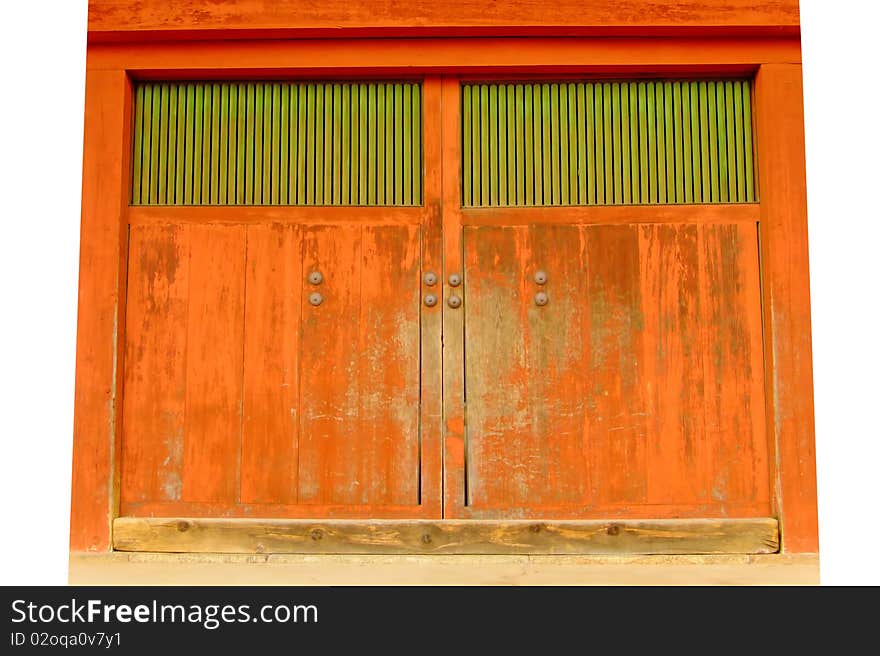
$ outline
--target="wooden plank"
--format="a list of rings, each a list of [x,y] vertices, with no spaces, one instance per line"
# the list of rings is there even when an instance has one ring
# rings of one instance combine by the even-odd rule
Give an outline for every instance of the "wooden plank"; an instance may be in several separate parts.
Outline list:
[[[419,501],[424,517],[440,518],[443,514],[443,367],[443,305],[432,308],[422,305],[420,313],[420,377],[419,456],[420,476]],[[430,271],[437,273],[441,280],[445,277],[442,221],[443,217],[443,143],[442,80],[440,76],[429,76],[424,81],[424,131],[424,161],[424,203],[420,228],[421,274]],[[421,100],[421,85],[414,88],[414,96]],[[453,198],[457,196],[458,189],[454,186],[448,191]],[[461,101],[456,97],[454,106],[461,106]],[[441,282],[438,292],[444,289]],[[461,129],[456,125],[456,135]],[[421,200],[421,193],[415,198]]]
[[[772,356],[765,359],[767,386],[767,430],[773,450],[771,456],[776,466],[773,484],[776,494],[776,507],[784,535],[782,548],[785,553],[818,553],[818,535],[815,438],[812,377],[810,311],[805,173],[802,71],[799,65],[761,66],[755,88],[756,118],[762,128],[757,132],[761,202],[760,244],[764,306],[764,351]]]
[[[356,553],[471,554],[761,554],[777,552],[779,543],[778,524],[773,518],[737,519],[570,521],[549,522],[517,521],[495,522],[461,520],[400,522],[375,520],[324,522],[313,521],[186,518],[123,518],[113,521],[114,549],[121,551],[216,553]]]
[[[190,231],[190,267],[187,323],[186,406],[181,499],[185,501],[233,501],[238,499],[241,443],[241,405],[245,264],[245,231],[243,227],[223,226],[191,226]]]
[[[317,291],[324,296],[320,305],[303,304],[302,331],[299,470],[299,498],[301,503],[379,504],[383,503],[416,504],[418,497],[419,344],[419,230],[417,226],[335,227],[309,227],[303,234],[303,272],[320,271],[325,279]]]
[[[423,155],[424,148],[423,144],[422,125],[425,120],[422,107],[422,94],[420,85],[414,85],[413,92],[413,107],[412,111],[413,123],[413,148],[412,155],[413,177],[413,199],[412,204],[419,205],[423,202],[422,188],[423,184],[423,177],[426,173],[427,167],[425,159],[428,155]]]
[[[289,223],[353,224],[419,224],[420,214],[417,208],[409,207],[384,208],[377,206],[267,206],[241,205],[237,206],[132,206],[127,213],[128,224],[133,225],[176,223],[193,224],[232,224]]]
[[[111,521],[117,512],[116,476],[118,472],[120,413],[118,405],[123,381],[116,368],[123,358],[125,290],[121,283],[127,263],[127,229],[120,221],[120,210],[127,204],[130,173],[131,85],[124,70],[86,72],[82,201],[82,233],[80,243],[79,308],[77,323],[76,375],[73,433],[70,546],[72,551],[99,552],[109,550]]]
[[[465,358],[468,504],[475,506],[534,507],[563,503],[586,504],[589,474],[584,453],[581,408],[585,393],[581,344],[588,341],[588,331],[582,326],[580,309],[586,292],[577,227],[566,226],[466,227],[464,237],[467,305],[464,320],[467,354]],[[538,291],[550,293],[551,307],[537,307],[533,298]],[[532,280],[537,270],[546,270],[552,279],[541,288]]]
[[[187,329],[190,252],[189,227],[167,226],[141,226],[131,231],[127,295],[125,379],[126,401],[123,406],[123,433],[121,459],[123,467],[120,491],[122,504],[143,501],[180,501],[182,491],[186,404]]]
[[[722,31],[728,34],[761,33],[798,34],[798,3],[794,0],[758,3],[748,0],[698,0],[689,3],[685,12],[675,2],[665,1],[648,5],[632,0],[597,0],[586,5],[575,0],[563,0],[554,4],[552,13],[545,6],[522,0],[504,0],[494,4],[492,12],[487,12],[483,3],[470,0],[459,0],[441,4],[418,0],[401,5],[390,0],[367,2],[328,1],[305,11],[294,0],[281,0],[270,7],[256,6],[245,0],[228,0],[219,7],[205,0],[188,0],[168,8],[159,0],[148,0],[132,7],[123,0],[97,0],[89,6],[89,31],[94,39],[134,38],[160,31],[170,32],[168,38],[208,38],[215,32],[269,31],[280,38],[331,33],[388,36],[439,34],[445,36],[461,34],[523,34],[544,35],[556,28],[568,35],[595,35],[598,29],[612,27],[629,36],[672,31]]]
[[[303,280],[299,227],[274,224],[247,227],[246,295],[244,311],[243,378],[240,499],[242,503],[297,503],[299,424],[299,364],[301,311]]]
[[[464,385],[464,342],[463,317],[468,302],[461,289],[448,285],[448,275],[455,274],[462,276],[464,286],[468,283],[462,266],[461,215],[457,200],[460,181],[460,158],[455,144],[460,130],[459,118],[454,111],[441,113],[442,127],[442,146],[438,151],[441,157],[442,201],[439,208],[442,214],[443,266],[443,297],[447,298],[454,293],[464,300],[459,309],[442,310],[442,378],[442,423],[443,517],[461,517],[465,512],[466,497],[465,466]],[[441,83],[441,107],[454,107],[459,106],[461,89],[458,80],[446,76]]]

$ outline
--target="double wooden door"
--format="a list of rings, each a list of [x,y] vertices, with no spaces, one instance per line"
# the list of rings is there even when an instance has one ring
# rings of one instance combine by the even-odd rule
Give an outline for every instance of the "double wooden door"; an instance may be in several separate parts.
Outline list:
[[[457,79],[424,83],[425,117],[418,140],[424,159],[420,190],[411,207],[131,207],[127,272],[120,512],[122,516],[329,518],[573,518],[764,517],[772,515],[765,422],[758,227],[747,206],[585,207],[482,207],[462,200],[476,165],[466,158],[469,105]],[[573,88],[569,107],[576,114],[579,88]],[[340,174],[330,166],[328,189]]]

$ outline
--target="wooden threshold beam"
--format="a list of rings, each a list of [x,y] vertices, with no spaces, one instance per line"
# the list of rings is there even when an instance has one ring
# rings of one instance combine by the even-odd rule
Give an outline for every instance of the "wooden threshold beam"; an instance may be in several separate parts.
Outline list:
[[[663,554],[742,554],[775,553],[779,548],[778,521],[772,518],[738,519],[691,519],[555,521],[545,522],[522,520],[498,521],[472,520],[361,520],[335,521],[204,518],[168,518],[120,517],[113,522],[113,546],[119,551],[212,553],[439,554]]]

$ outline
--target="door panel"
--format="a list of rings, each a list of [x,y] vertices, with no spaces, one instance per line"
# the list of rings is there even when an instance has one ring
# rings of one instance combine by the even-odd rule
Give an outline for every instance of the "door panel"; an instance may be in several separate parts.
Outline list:
[[[653,224],[600,226],[540,225],[510,227],[467,226],[464,230],[466,303],[465,318],[466,449],[468,505],[475,516],[692,516],[751,515],[770,512],[767,448],[764,434],[761,324],[756,225],[718,225]],[[539,286],[533,279],[538,269],[547,272],[548,283]],[[541,290],[549,296],[548,304],[539,308],[534,299]]]
[[[348,225],[332,226],[266,225],[237,226],[193,225],[131,227],[121,470],[121,513],[172,515],[377,516],[387,507],[394,516],[419,513],[420,233],[419,225]],[[321,284],[312,284],[306,277],[315,270],[324,274]],[[324,297],[318,306],[309,303],[312,292]]]
[[[304,272],[321,271],[326,279],[319,287],[325,301],[319,306],[303,305],[300,428],[300,501],[304,503],[385,504],[418,504],[419,312],[419,239],[417,226],[357,228],[315,227],[304,234]]]

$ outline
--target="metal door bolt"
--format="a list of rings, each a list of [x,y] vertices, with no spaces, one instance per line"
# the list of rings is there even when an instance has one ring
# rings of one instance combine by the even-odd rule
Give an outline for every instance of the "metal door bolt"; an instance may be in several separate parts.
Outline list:
[[[423,280],[425,285],[430,286],[434,286],[437,281],[437,277],[435,273],[429,271],[424,274]]]
[[[310,284],[316,285],[320,285],[323,281],[323,274],[319,271],[312,271],[308,276],[308,280]]]
[[[454,309],[460,307],[462,303],[462,301],[460,297],[456,295],[451,295],[448,299],[447,303],[450,307]]]
[[[539,292],[534,296],[534,301],[537,306],[544,306],[548,304],[549,299],[548,295],[544,292]]]
[[[437,299],[436,295],[432,294],[427,294],[424,298],[424,302],[427,307],[434,307],[437,303]]]
[[[461,283],[461,275],[453,273],[449,276],[448,281],[450,286],[454,287],[458,287]]]
[[[318,306],[322,304],[323,300],[323,296],[318,292],[314,292],[309,295],[309,303],[313,306]]]
[[[538,270],[534,275],[534,281],[539,285],[543,285],[547,283],[548,277],[546,272],[542,270]]]

